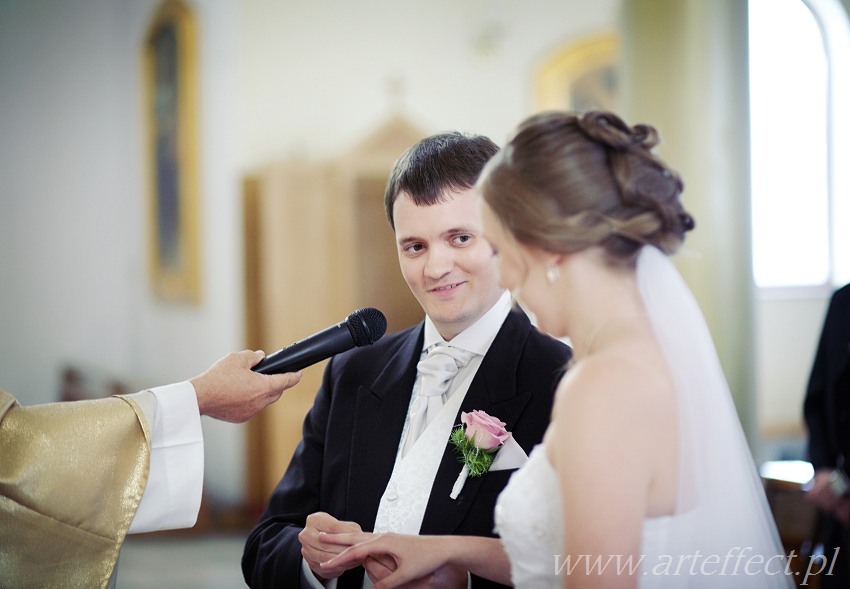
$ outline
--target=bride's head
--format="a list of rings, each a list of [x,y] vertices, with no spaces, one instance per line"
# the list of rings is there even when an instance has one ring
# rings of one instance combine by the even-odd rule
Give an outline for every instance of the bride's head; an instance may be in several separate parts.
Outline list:
[[[601,247],[608,262],[618,265],[632,265],[641,246],[648,243],[669,254],[677,250],[683,241],[685,233],[694,228],[694,220],[684,209],[680,201],[683,184],[677,174],[651,152],[658,139],[655,129],[647,125],[628,126],[616,115],[606,112],[589,112],[583,115],[565,112],[545,112],[530,117],[521,124],[506,146],[489,161],[476,185],[487,206],[509,234],[520,244],[552,253],[570,254],[595,246]]]

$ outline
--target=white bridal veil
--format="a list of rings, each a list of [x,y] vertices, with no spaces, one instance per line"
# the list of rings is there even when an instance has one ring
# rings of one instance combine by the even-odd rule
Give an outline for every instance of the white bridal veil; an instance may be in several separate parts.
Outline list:
[[[697,574],[682,574],[680,587],[768,588],[793,586],[786,572],[786,561],[773,518],[710,334],[701,312],[691,292],[668,257],[653,246],[645,246],[639,254],[637,269],[638,286],[661,347],[673,374],[677,391],[680,445],[680,482],[676,517],[672,518],[667,544],[678,557],[686,559],[686,567],[696,567]]]

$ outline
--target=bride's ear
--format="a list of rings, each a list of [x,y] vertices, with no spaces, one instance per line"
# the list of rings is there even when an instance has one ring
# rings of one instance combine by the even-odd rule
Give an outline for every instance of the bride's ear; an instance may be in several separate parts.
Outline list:
[[[544,251],[543,250],[541,259],[546,268],[560,268],[567,257],[567,254]]]

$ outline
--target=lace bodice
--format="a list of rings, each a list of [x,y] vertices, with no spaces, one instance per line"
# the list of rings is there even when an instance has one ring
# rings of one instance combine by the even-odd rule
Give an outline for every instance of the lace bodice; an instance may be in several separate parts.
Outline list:
[[[561,579],[556,574],[555,555],[562,554],[562,510],[557,475],[548,463],[543,445],[538,445],[532,451],[528,462],[512,476],[507,486],[498,499],[495,510],[496,527],[511,562],[512,581],[517,587],[525,589],[553,589],[561,587]]]
[[[513,584],[519,589],[561,589],[563,576],[571,564],[584,570],[585,562],[566,563],[563,556],[563,523],[560,491],[557,474],[546,458],[545,447],[541,444],[534,448],[526,465],[513,475],[498,501],[495,514],[497,528],[511,563]],[[643,561],[632,561],[635,567],[641,567],[638,573],[639,587],[679,587],[682,579],[672,578],[673,583],[663,584],[664,577],[653,575],[646,565],[657,561],[661,556],[669,553],[666,540],[668,526],[678,518],[662,517],[645,520],[643,531]],[[629,566],[623,560],[621,566]]]

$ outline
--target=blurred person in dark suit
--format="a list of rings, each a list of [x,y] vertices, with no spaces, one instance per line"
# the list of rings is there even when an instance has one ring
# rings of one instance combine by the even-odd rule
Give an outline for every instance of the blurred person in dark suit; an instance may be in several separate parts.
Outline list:
[[[808,385],[804,406],[804,413],[808,431],[809,458],[816,472],[807,496],[822,512],[821,539],[824,544],[824,555],[831,560],[826,569],[833,574],[820,577],[821,586],[825,589],[850,587],[850,480],[848,476],[850,453],[850,283],[833,293],[828,307]]]

